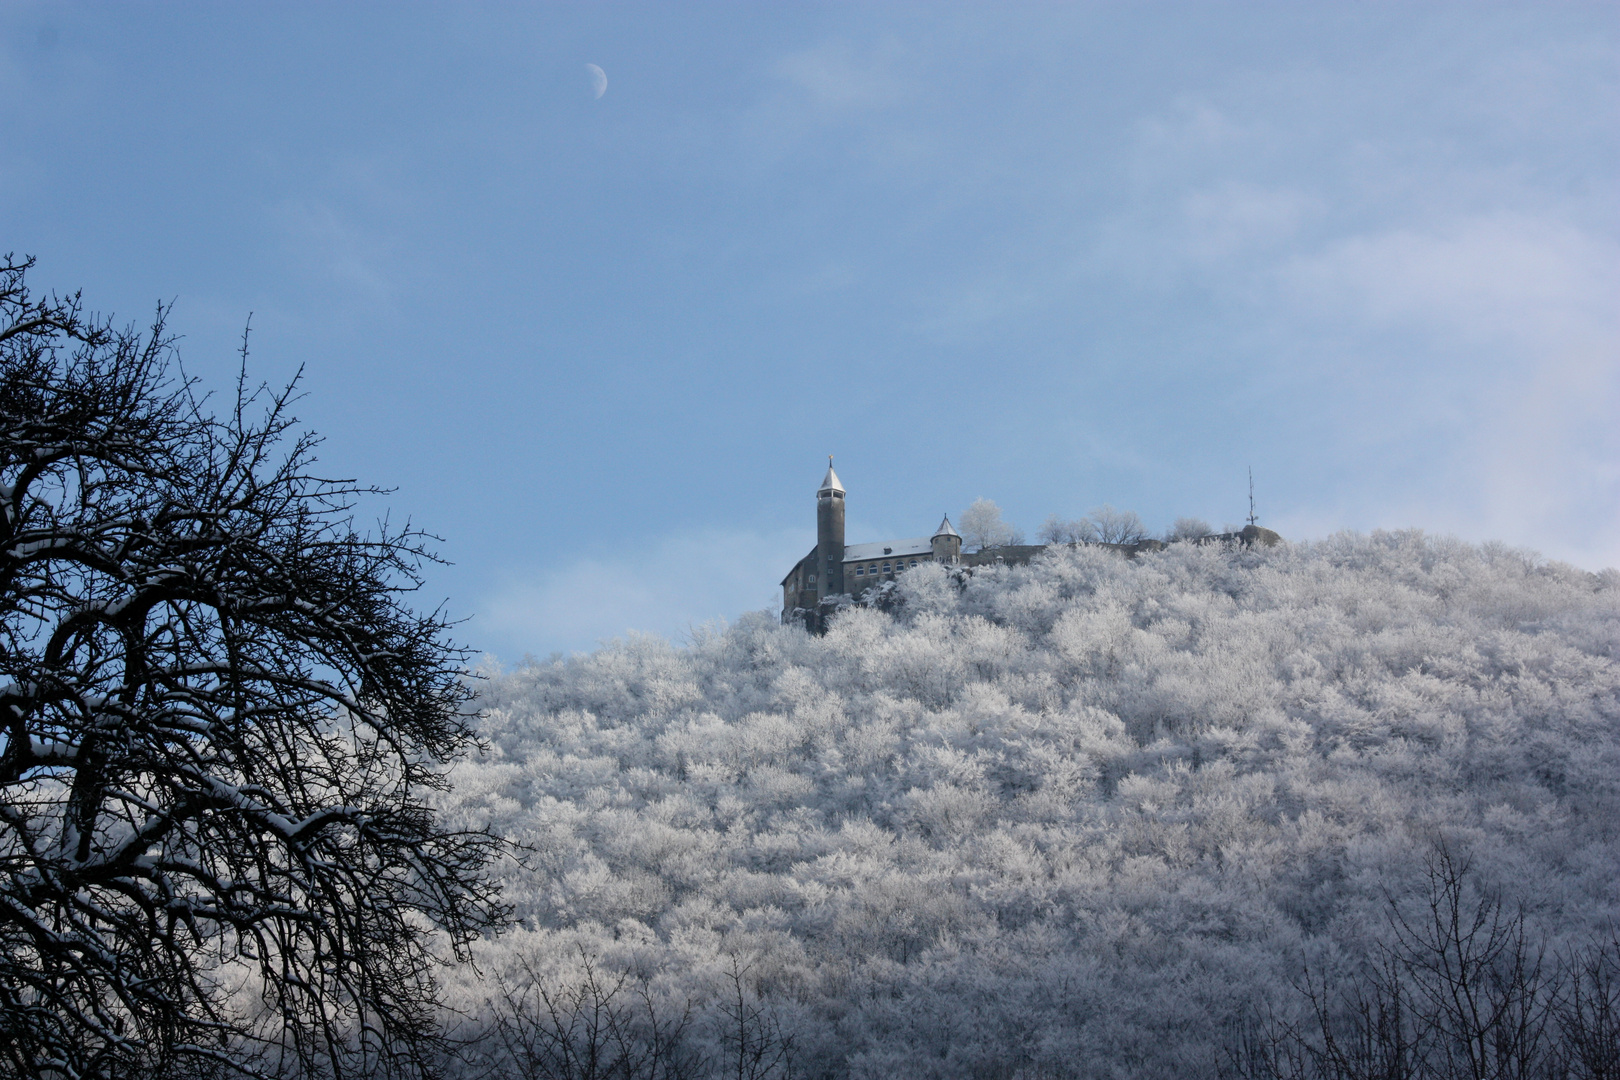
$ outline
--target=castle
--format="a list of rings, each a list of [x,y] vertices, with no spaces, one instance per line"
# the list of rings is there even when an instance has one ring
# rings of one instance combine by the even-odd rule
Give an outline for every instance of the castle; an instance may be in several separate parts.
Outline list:
[[[834,470],[830,455],[827,472],[817,492],[817,545],[783,578],[783,622],[800,622],[819,632],[832,607],[891,581],[906,570],[928,562],[967,567],[984,565],[1026,563],[1046,545],[1005,545],[963,554],[963,540],[945,515],[933,536],[846,545],[845,540],[846,492]],[[1244,545],[1272,546],[1281,540],[1277,533],[1251,523],[1240,531],[1215,534],[1195,539],[1195,543],[1235,542]],[[1133,544],[1094,544],[1129,556],[1166,547],[1164,541],[1145,539]]]
[[[988,563],[1026,562],[1042,545],[1007,546],[969,554],[962,553],[963,540],[945,515],[932,537],[917,537],[849,545],[845,543],[845,490],[830,462],[817,494],[817,545],[783,578],[783,619],[819,624],[821,604],[841,596],[856,598],[920,563],[935,562],[955,566],[973,566]]]

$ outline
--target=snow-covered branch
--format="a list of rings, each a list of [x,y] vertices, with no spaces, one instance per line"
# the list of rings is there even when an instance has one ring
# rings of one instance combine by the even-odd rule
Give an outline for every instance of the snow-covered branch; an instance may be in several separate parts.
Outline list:
[[[0,265],[0,809],[0,1073],[35,1075],[45,1062],[65,1075],[143,1075],[172,1052],[250,1067],[254,1041],[266,1034],[309,1066],[349,1054],[362,1027],[405,1051],[432,1041],[429,927],[459,949],[500,914],[490,886],[478,874],[496,845],[486,834],[442,830],[423,799],[470,741],[462,653],[448,642],[445,621],[406,606],[430,539],[409,527],[364,536],[351,520],[357,501],[372,490],[312,474],[313,436],[296,431],[287,407],[294,390],[262,392],[243,380],[224,418],[206,412],[192,382],[176,378],[163,309],[146,332],[84,321],[73,303],[31,302],[22,278],[28,264]],[[251,956],[269,1030],[255,1029],[252,1010],[222,999],[215,955]]]

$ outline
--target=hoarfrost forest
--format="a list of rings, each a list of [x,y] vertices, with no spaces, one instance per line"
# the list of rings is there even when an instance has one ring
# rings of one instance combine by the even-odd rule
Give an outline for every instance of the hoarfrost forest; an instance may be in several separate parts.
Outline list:
[[[587,654],[491,673],[481,692],[487,753],[457,765],[445,810],[450,825],[485,825],[519,845],[500,871],[518,922],[446,976],[466,1075],[700,1075],[888,1078],[1186,1076],[1266,1072],[1242,1048],[1292,1030],[1300,1047],[1404,978],[1413,1001],[1430,991],[1412,944],[1448,913],[1503,948],[1476,960],[1508,1010],[1540,1017],[1540,1050],[1581,1076],[1569,1002],[1610,1009],[1620,858],[1620,573],[1590,574],[1515,550],[1396,532],[1261,549],[1181,544],[1131,561],[1091,547],[1056,548],[1027,565],[953,577],[936,564],[909,571],[881,609],[847,609],[823,638],[755,614],[679,645],[632,637]],[[1415,1028],[1415,1050],[1451,1051]],[[1502,1056],[1498,1075],[1531,1075]]]

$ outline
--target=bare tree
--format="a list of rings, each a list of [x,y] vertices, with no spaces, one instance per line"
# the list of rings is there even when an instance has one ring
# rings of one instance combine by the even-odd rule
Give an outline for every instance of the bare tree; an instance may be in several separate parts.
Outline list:
[[[499,993],[487,1003],[492,1018],[485,1033],[469,1039],[461,1056],[463,1066],[473,1075],[513,1080],[684,1080],[699,1077],[722,1077],[737,1080],[792,1080],[796,1042],[750,976],[750,965],[734,957],[727,968],[717,997],[708,1002],[706,1023],[698,1028],[691,999],[676,1007],[660,1001],[646,979],[629,971],[608,972],[582,948],[574,974],[546,976],[528,961],[520,961],[517,980],[499,979]]]
[[[1411,909],[1390,899],[1390,941],[1378,946],[1368,965],[1337,988],[1307,970],[1298,986],[1309,1007],[1304,1023],[1283,1023],[1274,1017],[1244,1026],[1230,1046],[1224,1073],[1260,1080],[1608,1080],[1620,1073],[1620,950],[1614,942],[1573,952],[1563,963],[1549,964],[1543,949],[1528,935],[1523,911],[1507,907],[1498,895],[1474,891],[1469,864],[1439,844],[1428,860],[1425,892]]]
[[[1134,544],[1148,538],[1148,531],[1139,516],[1133,511],[1120,511],[1106,504],[1089,512],[1079,523],[1080,538],[1088,542],[1112,544]]]
[[[1507,910],[1499,896],[1488,893],[1471,900],[1468,894],[1468,865],[1442,844],[1431,854],[1427,870],[1427,894],[1416,915],[1410,918],[1392,903],[1390,920],[1396,940],[1394,950],[1435,1039],[1449,1075],[1473,1077],[1529,1077],[1537,1074],[1549,1047],[1549,984],[1542,951],[1527,938],[1523,910]]]
[[[795,1048],[794,1036],[784,1032],[776,1014],[749,984],[748,967],[734,956],[727,972],[729,988],[720,1005],[721,1014],[720,1041],[724,1055],[722,1075],[740,1080],[791,1080]]]
[[[520,963],[521,978],[515,983],[501,979],[498,997],[490,1003],[495,1015],[494,1038],[476,1041],[466,1056],[478,1073],[520,1080],[681,1080],[701,1074],[707,1063],[689,1044],[687,1035],[693,1015],[690,1001],[678,1011],[661,1010],[645,980],[632,978],[629,972],[603,973],[594,958],[581,950],[579,974],[571,980],[548,979],[526,961]]]
[[[1570,952],[1561,965],[1565,977],[1559,989],[1553,1009],[1559,1030],[1559,1064],[1568,1076],[1585,1080],[1620,1080],[1620,937],[1611,936],[1607,941]]]
[[[1022,543],[1023,536],[1014,526],[1002,521],[1000,508],[992,501],[980,497],[962,513],[959,522],[965,545],[979,550]]]
[[[409,527],[357,532],[352,507],[369,489],[311,474],[313,440],[288,413],[292,389],[270,394],[241,380],[222,417],[211,415],[189,381],[176,378],[162,308],[146,334],[85,317],[77,297],[33,300],[24,281],[32,260],[0,263],[0,819],[0,1059],[11,1076],[94,1078],[247,1069],[378,1075],[413,1071],[435,1040],[432,929],[458,949],[501,913],[479,871],[493,851],[489,836],[441,831],[423,796],[444,784],[442,765],[470,744],[462,652],[448,643],[444,618],[407,607],[431,538]]]

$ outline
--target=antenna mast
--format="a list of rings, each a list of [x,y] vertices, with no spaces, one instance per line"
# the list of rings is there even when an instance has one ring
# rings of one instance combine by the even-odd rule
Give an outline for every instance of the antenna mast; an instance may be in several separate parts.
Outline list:
[[[1249,488],[1249,507],[1248,524],[1252,526],[1256,525],[1257,521],[1255,510],[1253,477],[1252,472],[1252,465],[1248,467]]]

